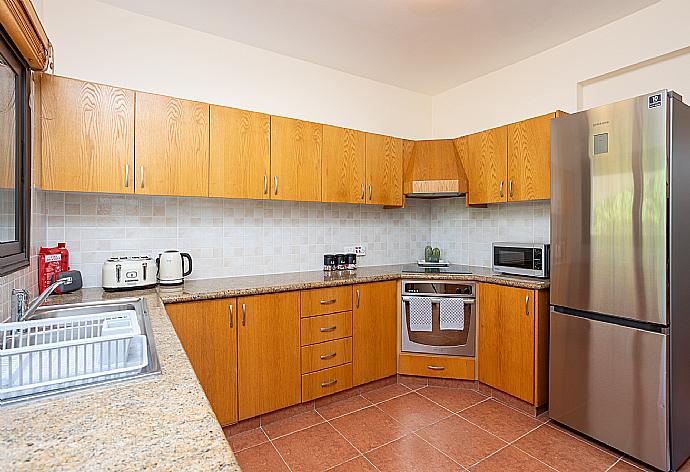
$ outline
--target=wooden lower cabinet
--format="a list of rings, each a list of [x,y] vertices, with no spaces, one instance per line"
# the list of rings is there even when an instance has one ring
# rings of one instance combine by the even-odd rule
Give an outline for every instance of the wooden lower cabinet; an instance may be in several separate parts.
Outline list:
[[[302,373],[305,374],[347,363],[351,363],[352,359],[352,337],[345,338],[301,347],[301,365]]]
[[[541,291],[482,283],[479,292],[479,338],[478,361],[479,381],[537,406],[547,402],[548,376],[548,290]]]
[[[315,317],[305,318],[301,319],[301,341],[303,345],[318,343],[350,336],[352,336],[352,311],[323,315]]]
[[[405,353],[401,353],[398,371],[400,374],[440,378],[458,379],[465,380],[475,380],[475,359],[463,357],[438,355],[429,355]]]
[[[397,374],[397,335],[398,299],[398,281],[385,281],[353,285],[353,310],[352,314],[353,328],[353,385],[359,385]]]
[[[221,425],[228,425],[238,421],[236,310],[236,298],[171,304],[165,307],[171,321],[190,361],[197,377]]]
[[[238,374],[239,420],[245,419],[300,403],[301,399],[300,340],[300,314],[299,291],[237,298],[238,336]]]
[[[302,378],[302,401],[305,402],[313,400],[317,398],[352,388],[352,374],[353,372],[352,363],[342,365],[303,375]]]

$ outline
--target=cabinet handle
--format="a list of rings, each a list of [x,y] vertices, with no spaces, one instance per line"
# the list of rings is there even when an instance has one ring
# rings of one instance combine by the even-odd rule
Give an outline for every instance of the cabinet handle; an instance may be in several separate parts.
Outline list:
[[[263,193],[266,194],[268,193],[268,179],[267,175],[264,175],[263,180]]]
[[[361,185],[361,199],[364,200],[365,198],[365,185],[363,182]]]
[[[233,312],[233,306],[231,303],[229,306],[229,313],[230,327],[233,328],[233,317],[234,319]]]
[[[129,164],[126,164],[125,175],[125,182],[124,186],[127,187],[129,186]]]
[[[503,190],[504,186],[504,182],[505,181],[501,180],[500,185],[500,197],[503,197],[504,193]]]
[[[336,302],[336,299],[331,299],[327,300],[320,300],[320,304],[323,305],[325,305],[332,304]]]
[[[509,181],[509,196],[512,197],[513,197],[513,181],[511,178]]]
[[[144,188],[145,184],[144,170],[144,166],[142,164],[140,168],[141,172],[141,188]]]
[[[445,368],[444,366],[441,366],[427,365],[427,368],[431,370],[441,371],[446,369]]]
[[[321,360],[325,360],[330,359],[336,357],[337,353],[335,352],[332,353],[324,355],[321,355],[320,358]]]
[[[275,188],[275,195],[279,194],[278,193],[278,176],[274,176]]]
[[[372,186],[370,183],[369,188],[369,199],[371,202],[372,198]]]
[[[360,306],[360,290],[358,289],[356,289],[356,299],[357,297],[356,307],[359,308]]]
[[[243,319],[242,324],[244,326],[246,326],[246,304],[242,304]]]
[[[529,314],[529,295],[527,295],[525,299],[525,314],[528,318]]]
[[[324,388],[328,387],[337,383],[337,379],[334,379],[321,383],[321,387]]]
[[[335,324],[334,326],[328,327],[324,327],[320,328],[320,332],[329,332],[333,331],[337,329],[337,327]]]

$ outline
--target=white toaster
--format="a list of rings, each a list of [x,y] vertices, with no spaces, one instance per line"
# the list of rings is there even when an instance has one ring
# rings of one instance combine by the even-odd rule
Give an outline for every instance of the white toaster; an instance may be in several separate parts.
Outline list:
[[[157,268],[154,260],[148,256],[135,256],[131,257],[113,257],[104,262],[102,269],[102,285],[104,290],[112,291],[150,288],[156,286],[157,282]]]

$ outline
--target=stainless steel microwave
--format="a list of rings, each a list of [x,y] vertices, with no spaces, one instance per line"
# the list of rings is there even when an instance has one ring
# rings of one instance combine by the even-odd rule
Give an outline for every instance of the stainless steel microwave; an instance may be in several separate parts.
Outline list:
[[[493,243],[493,260],[492,267],[495,272],[544,278],[549,278],[549,272],[550,245],[541,243]]]

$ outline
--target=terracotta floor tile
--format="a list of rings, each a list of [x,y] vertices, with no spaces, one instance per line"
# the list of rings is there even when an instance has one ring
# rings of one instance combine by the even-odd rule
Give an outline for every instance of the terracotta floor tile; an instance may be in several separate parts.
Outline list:
[[[512,446],[508,446],[487,458],[470,468],[471,472],[502,472],[506,471],[517,472],[553,472],[553,469]]]
[[[608,470],[611,472],[640,472],[647,471],[651,472],[653,470],[648,468],[643,468],[643,466],[639,466],[639,467],[621,459],[611,468]]]
[[[362,396],[368,400],[373,403],[377,403],[382,402],[401,395],[411,392],[409,388],[401,384],[391,384],[393,385],[386,386],[382,388],[362,393]]]
[[[366,452],[374,448],[404,436],[409,430],[375,406],[373,406],[338,418],[330,422],[333,427],[341,433],[361,452]]]
[[[678,472],[690,472],[690,459],[684,463],[678,470]]]
[[[543,423],[522,413],[499,403],[493,400],[489,400],[471,407],[459,413],[460,416],[498,436],[504,440],[510,442],[515,440]]]
[[[606,452],[548,425],[543,425],[514,443],[515,446],[538,459],[559,470],[573,472],[581,471],[585,472],[604,471],[616,462],[618,458]]]
[[[377,470],[367,459],[361,456],[344,463],[329,470],[336,472],[364,472],[375,471]]]
[[[284,459],[293,471],[310,471],[323,470],[345,462],[358,456],[359,454],[330,424],[323,423],[295,433],[276,439],[273,443]]]
[[[269,438],[274,439],[317,424],[325,422],[324,420],[319,414],[314,411],[305,413],[271,423],[262,427],[264,431]]]
[[[233,435],[226,436],[227,441],[234,452],[238,452],[248,448],[268,442],[269,440],[265,433],[259,428],[253,430],[247,431]]]
[[[485,400],[488,398],[474,390],[455,388],[450,388],[429,386],[417,391],[417,393],[454,412],[457,412]]]
[[[474,464],[507,445],[507,443],[475,426],[464,419],[454,415],[417,432],[417,434],[463,466],[468,467]]]
[[[432,472],[443,471],[462,470],[461,467],[416,435],[411,434],[366,454],[367,458],[382,472],[392,471],[399,472],[423,472],[428,471]]]
[[[268,443],[250,448],[235,454],[236,459],[243,472],[247,472],[258,471],[262,472],[267,471],[290,471],[285,464],[272,444]]]
[[[329,404],[321,407],[317,407],[317,412],[326,419],[329,420],[352,412],[361,409],[371,406],[371,402],[362,396],[358,395],[338,402]]]
[[[395,398],[376,405],[405,427],[411,429],[418,429],[440,420],[451,415],[451,412],[439,406],[427,399],[415,393],[410,394]]]
[[[416,377],[412,376],[398,375],[398,383],[399,383],[413,390],[416,390],[423,387],[428,385],[428,379],[423,377]]]

